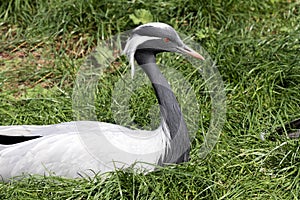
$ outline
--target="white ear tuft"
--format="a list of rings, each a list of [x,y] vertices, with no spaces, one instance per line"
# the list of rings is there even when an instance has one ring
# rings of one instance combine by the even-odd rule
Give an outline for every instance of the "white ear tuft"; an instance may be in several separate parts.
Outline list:
[[[133,34],[128,40],[123,51],[123,54],[126,54],[129,60],[131,67],[131,76],[133,79],[134,73],[134,68],[135,70],[134,63],[134,55],[139,45],[147,41],[157,39],[162,39],[158,37],[142,36],[137,34]]]
[[[134,66],[134,55],[138,44],[134,43],[132,38],[134,38],[132,37],[130,38],[129,38],[123,51],[123,54],[127,55],[128,59],[129,59],[129,63],[131,66],[131,78],[133,79],[135,67]]]
[[[134,51],[130,56],[130,62],[129,60],[131,67],[131,78],[133,79],[135,71],[134,60]]]

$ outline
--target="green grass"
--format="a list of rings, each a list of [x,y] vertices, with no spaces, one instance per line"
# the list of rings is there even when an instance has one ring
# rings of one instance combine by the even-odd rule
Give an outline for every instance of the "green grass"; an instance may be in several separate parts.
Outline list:
[[[31,124],[51,124],[74,120],[72,108],[72,91],[77,72],[85,58],[100,41],[121,31],[126,31],[136,26],[129,16],[139,9],[144,9],[150,12],[154,20],[169,23],[182,33],[193,36],[196,41],[200,42],[216,62],[226,87],[227,117],[220,139],[212,152],[204,160],[197,157],[203,134],[208,128],[210,119],[210,99],[205,92],[202,79],[198,76],[189,76],[192,68],[170,61],[160,60],[170,64],[176,64],[178,69],[187,77],[197,94],[197,99],[201,109],[201,121],[196,138],[192,143],[191,162],[173,167],[167,167],[146,175],[119,171],[114,173],[103,182],[99,176],[92,180],[81,179],[73,180],[55,177],[42,177],[34,176],[9,183],[0,183],[0,199],[300,199],[300,160],[299,141],[278,136],[276,141],[261,141],[258,134],[263,130],[272,130],[286,122],[300,117],[300,2],[296,0],[280,0],[260,1],[256,0],[240,1],[236,0],[228,1],[160,1],[99,1],[90,0],[84,1],[61,0],[42,1],[15,0],[2,2],[0,8],[0,125]],[[106,74],[98,88],[97,106],[96,111],[98,119],[102,121],[114,122],[110,106],[110,95],[120,73],[126,73],[124,62],[118,71]],[[146,92],[139,90],[131,101],[137,123],[144,124],[149,123],[149,105],[139,100],[148,97],[150,106],[156,102],[150,88],[145,88]]]

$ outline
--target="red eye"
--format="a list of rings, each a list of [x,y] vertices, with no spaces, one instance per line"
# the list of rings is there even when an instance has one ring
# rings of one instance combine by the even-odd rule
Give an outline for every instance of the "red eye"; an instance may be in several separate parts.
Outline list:
[[[170,40],[169,38],[164,38],[164,42],[168,43]]]

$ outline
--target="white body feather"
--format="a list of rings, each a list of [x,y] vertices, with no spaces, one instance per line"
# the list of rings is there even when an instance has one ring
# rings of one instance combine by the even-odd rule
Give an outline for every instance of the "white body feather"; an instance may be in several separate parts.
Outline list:
[[[73,178],[84,175],[92,176],[95,173],[102,173],[115,170],[117,168],[125,168],[134,165],[133,168],[144,170],[153,170],[161,157],[164,153],[167,146],[168,140],[162,130],[161,125],[156,131],[136,131],[117,125],[99,122],[87,121],[80,121],[44,126],[16,126],[0,127],[0,135],[39,135],[44,137],[12,145],[2,145],[0,153],[0,175],[5,181],[9,178],[21,175],[25,172],[31,174],[36,174],[47,175],[50,173],[61,176]],[[79,129],[84,126],[84,133]]]

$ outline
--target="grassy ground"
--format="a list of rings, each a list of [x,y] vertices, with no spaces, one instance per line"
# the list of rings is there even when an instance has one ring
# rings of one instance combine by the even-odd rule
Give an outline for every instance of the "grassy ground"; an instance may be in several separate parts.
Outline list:
[[[99,176],[92,180],[72,180],[54,177],[32,177],[6,184],[0,183],[0,199],[300,199],[300,161],[299,142],[286,139],[278,136],[276,141],[260,141],[259,133],[267,129],[273,130],[287,121],[300,117],[300,12],[300,2],[296,0],[280,0],[260,1],[256,0],[208,1],[182,1],[174,0],[165,2],[158,0],[147,3],[143,1],[99,1],[90,0],[84,1],[61,0],[42,1],[1,1],[0,10],[0,125],[31,124],[51,124],[73,120],[72,101],[72,90],[77,71],[84,59],[99,42],[109,36],[135,27],[132,15],[143,8],[152,14],[153,20],[169,23],[182,33],[193,36],[196,41],[200,42],[217,63],[226,87],[227,103],[227,119],[220,138],[213,151],[204,159],[198,159],[198,150],[201,140],[201,132],[208,129],[210,114],[206,97],[199,95],[199,102],[203,119],[202,127],[192,145],[192,160],[188,163],[174,167],[168,167],[147,175],[118,171],[103,182]],[[108,74],[99,91],[97,114],[99,120],[113,122],[111,111],[107,109],[110,103],[109,98],[116,73]],[[144,109],[147,105],[137,102],[137,119],[146,124]],[[196,89],[202,90],[201,81],[195,82]],[[150,90],[144,95],[152,97]]]

